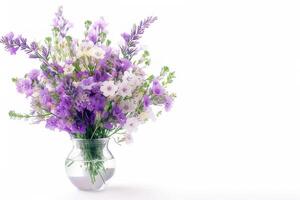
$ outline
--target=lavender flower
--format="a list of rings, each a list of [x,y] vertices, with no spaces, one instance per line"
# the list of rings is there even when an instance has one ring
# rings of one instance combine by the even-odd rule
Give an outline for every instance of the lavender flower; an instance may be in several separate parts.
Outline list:
[[[37,43],[33,42],[29,45],[28,46],[27,39],[22,37],[23,36],[19,36],[15,38],[13,33],[11,32],[1,38],[0,43],[4,44],[5,45],[5,49],[11,53],[13,55],[15,55],[18,50],[20,49],[24,51],[28,54],[30,58],[39,58],[43,63],[43,64],[47,66],[48,64],[48,53],[45,55],[41,55],[39,52],[39,48],[37,45]],[[47,49],[44,47],[42,47],[42,49]]]
[[[66,35],[68,31],[73,25],[67,20],[63,17],[63,8],[61,7],[60,6],[58,10],[55,14],[55,18],[53,20],[53,25],[54,29],[58,31],[61,38],[64,38]]]
[[[131,34],[125,33],[122,34],[123,39],[125,40],[125,44],[119,48],[121,48],[122,55],[123,53],[124,58],[131,60],[134,55],[136,55],[136,54],[138,50],[136,46],[138,45],[139,41],[138,41],[141,37],[145,30],[147,28],[155,21],[157,20],[157,17],[151,17],[148,17],[142,21],[140,23],[138,26],[134,25],[131,31]]]

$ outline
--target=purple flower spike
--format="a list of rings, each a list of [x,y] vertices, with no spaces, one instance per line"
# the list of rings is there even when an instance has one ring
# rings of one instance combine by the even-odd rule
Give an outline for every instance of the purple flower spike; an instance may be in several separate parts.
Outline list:
[[[153,16],[149,17],[140,22],[140,23],[138,26],[134,25],[131,31],[131,34],[125,33],[122,34],[123,39],[124,37],[125,43],[122,47],[121,45],[121,51],[124,57],[130,60],[131,60],[132,57],[137,54],[138,50],[138,48],[136,47],[139,43],[139,41],[138,41],[141,37],[145,30],[147,28],[155,21],[157,20],[157,17],[151,17]]]

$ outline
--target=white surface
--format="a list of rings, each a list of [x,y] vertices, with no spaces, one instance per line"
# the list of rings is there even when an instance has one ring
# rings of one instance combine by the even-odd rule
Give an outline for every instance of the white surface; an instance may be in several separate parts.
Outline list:
[[[72,32],[81,35],[84,19],[96,19],[103,15],[109,23],[110,36],[116,43],[121,40],[119,36],[121,32],[130,30],[132,23],[152,14],[158,16],[159,20],[145,33],[142,43],[148,46],[152,56],[153,71],[157,71],[158,67],[167,64],[177,71],[176,89],[178,96],[173,110],[155,123],[151,123],[141,127],[135,135],[135,143],[131,146],[119,147],[112,144],[112,149],[117,160],[117,171],[106,191],[97,193],[79,192],[69,183],[64,171],[64,160],[71,147],[67,134],[48,131],[41,125],[31,125],[25,122],[8,120],[7,112],[11,109],[26,111],[24,98],[16,92],[10,78],[14,76],[20,76],[33,67],[37,67],[37,63],[21,55],[14,57],[0,49],[0,121],[1,125],[0,138],[0,199],[6,200],[17,199],[43,200],[110,199],[188,200],[209,199],[300,199],[300,163],[299,159],[300,147],[300,66],[300,1],[139,1],[25,1],[1,1],[0,20],[1,34],[11,31],[22,34],[30,39],[42,39],[50,33],[50,24],[55,10],[60,4],[64,5],[65,16],[76,25]]]

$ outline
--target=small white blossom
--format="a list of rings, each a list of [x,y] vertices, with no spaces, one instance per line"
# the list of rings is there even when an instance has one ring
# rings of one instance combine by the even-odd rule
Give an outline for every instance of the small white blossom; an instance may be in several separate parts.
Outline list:
[[[139,120],[137,118],[133,117],[127,119],[125,124],[124,127],[126,129],[127,133],[131,133],[137,130],[137,128],[139,124]]]
[[[134,75],[133,79],[131,80],[130,84],[134,89],[139,86],[141,85],[143,80],[141,79],[142,78]]]
[[[119,84],[118,91],[118,95],[123,96],[121,97],[131,96],[132,92],[132,90],[130,86],[131,85],[129,85],[125,82],[121,82],[123,83]]]
[[[125,71],[123,77],[122,78],[123,82],[130,83],[132,79],[133,79],[135,75],[129,72],[130,71]]]
[[[127,85],[131,86],[132,91],[133,90],[137,87],[141,85],[143,80],[142,77],[136,75],[128,71],[126,71],[123,76],[122,78],[123,82],[129,84]]]
[[[104,96],[108,97],[110,97],[108,96],[113,97],[118,89],[118,88],[114,83],[114,81],[105,81],[100,88],[100,90],[103,94]]]
[[[96,58],[97,59],[103,59],[105,54],[105,51],[101,48],[97,46],[95,46],[91,49],[91,53],[90,51],[92,57]]]

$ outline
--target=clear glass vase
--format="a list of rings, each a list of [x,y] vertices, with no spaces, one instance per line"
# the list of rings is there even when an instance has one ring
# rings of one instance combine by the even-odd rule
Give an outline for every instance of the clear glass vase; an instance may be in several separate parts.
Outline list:
[[[113,156],[108,147],[109,138],[91,139],[93,140],[85,139],[78,139],[72,138],[73,143],[73,147],[67,158],[66,157],[65,166],[66,172],[70,180],[74,186],[81,190],[99,190],[103,188],[107,182],[113,175],[115,171],[115,160]]]

